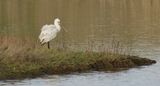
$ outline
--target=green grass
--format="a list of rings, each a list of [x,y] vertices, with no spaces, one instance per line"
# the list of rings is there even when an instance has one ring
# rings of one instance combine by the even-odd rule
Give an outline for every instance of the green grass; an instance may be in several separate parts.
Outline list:
[[[26,43],[20,43],[11,39],[12,40],[8,41],[3,40],[0,45],[0,79],[16,79],[27,78],[31,78],[47,74],[65,74],[75,72],[85,72],[94,70],[95,71],[108,71],[108,70],[112,71],[122,69],[126,69],[138,66],[144,65],[148,65],[154,63],[155,63],[155,61],[144,58],[140,58],[136,56],[122,55],[117,53],[111,52],[113,53],[105,52],[94,52],[90,51],[80,52],[61,50],[48,49],[44,47],[32,46],[34,44]]]
[[[131,59],[127,59],[131,56],[116,54],[101,52],[82,52],[64,51],[60,51],[44,49],[40,50],[41,49],[32,49],[26,50],[28,49],[17,52],[16,54],[10,55],[5,54],[1,54],[1,57],[3,57],[0,62],[0,79],[8,79],[25,78],[30,77],[28,78],[35,77],[46,74],[64,74],[74,72],[81,72],[94,70],[98,71],[102,71],[113,70],[123,68],[128,68],[136,66],[136,65]]]

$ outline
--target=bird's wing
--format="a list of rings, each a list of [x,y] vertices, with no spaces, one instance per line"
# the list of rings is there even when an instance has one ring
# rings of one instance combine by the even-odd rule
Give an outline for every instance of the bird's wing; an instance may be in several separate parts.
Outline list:
[[[43,28],[42,26],[41,31],[43,31],[47,29],[49,25],[45,24],[47,25],[43,25]]]
[[[55,26],[56,25],[44,25],[41,30],[41,32],[39,36],[40,41],[44,40],[45,38],[46,41],[50,41],[52,39],[56,36],[57,30]]]
[[[46,25],[48,24],[44,25],[41,29],[41,31],[50,30],[56,29],[56,26],[51,24],[52,25]]]

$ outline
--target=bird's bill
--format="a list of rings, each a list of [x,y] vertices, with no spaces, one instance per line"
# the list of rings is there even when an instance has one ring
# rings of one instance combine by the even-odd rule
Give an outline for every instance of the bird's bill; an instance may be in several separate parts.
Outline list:
[[[62,27],[65,32],[69,32],[63,27]]]
[[[69,32],[65,29],[64,30],[65,32]]]

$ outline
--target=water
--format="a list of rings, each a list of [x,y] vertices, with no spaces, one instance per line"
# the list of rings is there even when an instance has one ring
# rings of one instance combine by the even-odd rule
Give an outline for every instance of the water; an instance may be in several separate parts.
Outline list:
[[[123,44],[122,48],[130,47],[132,50],[131,54],[149,58],[157,60],[157,64],[149,66],[144,66],[139,68],[135,68],[119,72],[98,72],[94,71],[89,73],[75,73],[67,75],[59,75],[45,76],[33,79],[16,80],[12,80],[0,81],[0,86],[108,86],[159,86],[160,82],[160,52],[160,14],[160,0],[0,0],[0,36],[15,37],[22,40],[28,39],[36,45],[37,38],[39,34],[41,27],[45,24],[53,23],[53,19],[56,17],[60,17],[62,24],[70,33],[61,32],[56,39],[52,42],[52,46],[58,44],[64,43],[70,47],[72,49],[79,49],[83,50],[83,48],[88,41],[88,40],[92,40],[96,43],[93,43],[94,46],[98,46],[98,43],[103,41],[106,44],[110,43],[110,40],[113,39]]]
[[[103,40],[104,42],[108,43],[108,38],[114,38],[124,43],[132,42],[138,41],[142,36],[150,40],[155,36],[159,40],[159,35],[160,30],[157,28],[160,28],[160,9],[159,0],[102,0],[85,0],[87,1],[79,0],[68,0],[70,1],[62,0],[40,0],[36,1],[30,0],[0,0],[0,34],[8,37],[12,36],[21,38],[22,40],[27,39],[31,42],[36,43],[38,36],[40,32],[40,28],[45,24],[49,24],[53,23],[55,17],[59,17],[61,20],[61,25],[67,29],[69,33],[65,33],[62,31],[57,37],[54,41],[52,45],[59,44],[65,42],[66,45],[72,45],[76,44],[85,43],[89,40],[99,41]]]

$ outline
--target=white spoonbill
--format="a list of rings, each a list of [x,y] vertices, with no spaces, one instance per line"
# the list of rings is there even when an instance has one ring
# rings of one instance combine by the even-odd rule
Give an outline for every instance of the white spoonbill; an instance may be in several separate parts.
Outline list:
[[[54,26],[53,24],[47,25],[48,24],[44,25],[41,29],[41,32],[39,36],[40,41],[41,45],[43,45],[47,43],[48,43],[48,49],[50,49],[50,43],[49,42],[56,37],[57,33],[60,32],[61,28],[60,23],[60,19],[58,18],[57,17],[54,21]]]

